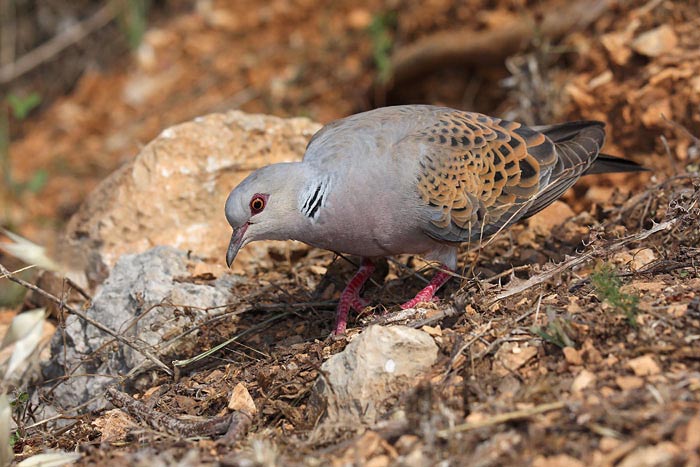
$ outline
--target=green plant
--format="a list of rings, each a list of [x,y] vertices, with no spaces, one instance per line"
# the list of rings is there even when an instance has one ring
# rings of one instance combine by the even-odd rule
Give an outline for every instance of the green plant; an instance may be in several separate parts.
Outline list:
[[[135,49],[140,45],[146,30],[148,22],[148,14],[150,6],[150,0],[121,0],[122,7],[119,18],[119,23],[124,33],[131,48]]]
[[[38,93],[33,92],[25,96],[14,94],[7,95],[4,102],[0,103],[0,168],[2,172],[2,184],[0,188],[0,198],[6,210],[3,216],[2,223],[9,224],[9,203],[7,199],[20,196],[25,190],[36,194],[45,186],[48,179],[48,171],[41,169],[36,171],[29,180],[23,183],[18,181],[13,177],[12,166],[9,155],[10,139],[10,111],[15,119],[20,121],[26,119],[32,110],[38,107],[42,100]]]
[[[561,348],[568,347],[575,347],[575,343],[569,335],[572,331],[571,325],[567,319],[557,316],[555,311],[551,308],[547,308],[547,317],[548,321],[546,327],[536,326],[532,326],[529,328],[530,332],[536,335],[546,342],[548,342]]]
[[[33,92],[25,96],[20,96],[13,94],[8,95],[7,100],[15,118],[18,120],[24,120],[30,112],[41,104],[41,97],[37,92]]]
[[[381,83],[386,83],[392,74],[391,65],[390,53],[393,46],[393,41],[390,29],[394,28],[396,24],[396,15],[392,11],[387,13],[379,14],[374,16],[368,28],[372,41],[372,50],[373,60],[378,71],[378,78]]]
[[[638,310],[639,297],[622,291],[622,282],[615,270],[610,264],[605,263],[596,270],[591,276],[591,282],[596,291],[597,296],[603,301],[607,301],[612,308],[625,316],[631,326],[636,327],[637,325],[636,317]]]
[[[10,442],[11,446],[23,438],[25,434],[22,421],[24,420],[28,406],[29,398],[30,400],[29,394],[25,391],[23,391],[18,394],[14,400],[10,401],[10,406],[12,409],[12,418],[18,428],[10,434]]]

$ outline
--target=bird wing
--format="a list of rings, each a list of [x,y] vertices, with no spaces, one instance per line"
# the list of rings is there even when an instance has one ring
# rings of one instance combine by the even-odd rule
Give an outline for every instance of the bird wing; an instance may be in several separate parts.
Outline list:
[[[604,141],[604,128],[601,122],[576,122],[533,129],[518,123],[479,114],[444,108],[430,124],[400,143],[420,147],[417,187],[419,195],[430,209],[430,220],[424,228],[426,234],[440,242],[461,242],[484,238],[497,232],[519,220],[530,216],[549,205],[566,191],[593,163]]]

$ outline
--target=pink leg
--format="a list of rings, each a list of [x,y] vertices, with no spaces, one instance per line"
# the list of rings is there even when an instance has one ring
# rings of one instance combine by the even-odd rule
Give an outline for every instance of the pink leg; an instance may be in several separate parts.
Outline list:
[[[337,309],[335,330],[334,335],[341,335],[345,333],[347,322],[348,312],[352,309],[359,311],[369,303],[358,295],[362,287],[371,276],[376,267],[369,259],[364,258],[359,269],[342,292]]]
[[[449,280],[452,276],[442,271],[437,271],[428,285],[423,289],[412,299],[401,305],[402,310],[415,307],[419,303],[432,301],[437,290]],[[445,265],[441,265],[441,269],[449,269]]]

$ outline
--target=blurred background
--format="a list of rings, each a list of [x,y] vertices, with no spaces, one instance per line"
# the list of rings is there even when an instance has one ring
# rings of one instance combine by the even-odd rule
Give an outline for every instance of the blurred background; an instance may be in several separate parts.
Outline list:
[[[438,104],[515,119],[532,124],[583,118],[605,120],[609,125],[608,153],[631,158],[666,174],[697,163],[700,128],[700,18],[697,1],[429,0],[337,0],[329,3],[310,0],[71,0],[0,0],[0,225],[55,249],[56,235],[95,186],[165,128],[200,115],[237,109],[280,116],[304,116],[322,123],[377,106],[412,103]],[[566,198],[577,211],[608,199],[615,190],[628,190],[641,179],[616,175],[579,184]],[[0,306],[16,303],[22,291],[0,282]],[[0,252],[0,261],[13,270],[21,265]]]

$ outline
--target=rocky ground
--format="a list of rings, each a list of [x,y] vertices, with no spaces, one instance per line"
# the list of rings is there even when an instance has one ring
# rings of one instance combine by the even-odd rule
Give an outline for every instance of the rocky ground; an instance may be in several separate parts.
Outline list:
[[[24,183],[45,169],[49,176],[38,189],[2,190],[4,225],[53,248],[52,254],[88,277],[88,300],[74,293],[68,304],[119,331],[116,340],[57,310],[52,362],[34,399],[16,404],[17,438],[13,446],[18,460],[49,449],[80,452],[82,464],[138,465],[201,464],[428,465],[443,461],[460,465],[697,465],[700,461],[700,257],[700,27],[695,1],[587,2],[577,16],[574,2],[481,1],[453,2],[335,2],[325,9],[307,1],[241,2],[199,1],[153,26],[125,66],[87,70],[71,92],[22,122],[13,121],[12,176]],[[226,192],[247,170],[274,160],[298,157],[317,125],[309,120],[250,117],[232,109],[326,122],[373,105],[426,101],[537,122],[593,117],[608,122],[608,153],[629,157],[652,169],[652,174],[588,176],[550,209],[473,250],[462,251],[460,277],[447,286],[439,303],[410,317],[398,313],[398,303],[420,287],[430,268],[416,258],[400,258],[379,268],[365,294],[374,305],[351,322],[347,340],[329,340],[337,295],[355,267],[345,259],[300,245],[280,244],[251,248],[232,277],[221,266],[227,228],[220,210]],[[118,393],[110,398],[125,410],[108,407],[101,394],[111,382],[143,404]],[[46,411],[63,393],[78,397],[85,386],[85,396],[63,405],[56,420]],[[60,296],[63,283],[26,277]],[[228,344],[199,361],[181,362],[221,343]],[[171,125],[214,112],[226,112],[165,131]],[[170,182],[158,174],[192,163]],[[15,397],[40,383],[16,386]],[[157,245],[170,245],[185,251],[156,250]],[[9,267],[21,266],[5,255],[0,258]],[[4,312],[5,323],[19,307]]]

